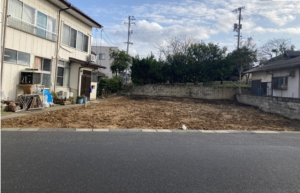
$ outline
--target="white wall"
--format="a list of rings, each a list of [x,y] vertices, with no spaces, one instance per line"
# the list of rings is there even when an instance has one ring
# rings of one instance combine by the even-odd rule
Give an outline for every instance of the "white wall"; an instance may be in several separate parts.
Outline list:
[[[278,71],[274,71],[273,76],[274,77],[282,77],[287,75],[291,70],[295,70],[295,76],[293,77],[288,76],[288,89],[286,90],[279,90],[273,89],[273,96],[282,97],[296,98],[300,98],[299,90],[300,78],[299,68],[293,68],[295,69],[290,69]]]
[[[253,72],[252,75],[252,80],[261,80],[261,82],[271,82],[272,80],[272,75],[268,74],[265,72]]]
[[[7,28],[5,48],[28,53],[30,54],[30,65],[19,65],[5,62],[3,65],[3,88],[5,99],[16,100],[17,96],[22,93],[22,89],[16,85],[20,83],[20,72],[26,68],[34,68],[34,59],[36,56],[53,60],[52,61],[51,78],[52,85],[50,89],[53,90],[57,80],[55,79],[57,71],[56,64],[56,42],[41,38],[37,36],[27,33],[8,27]],[[69,61],[69,56],[80,60],[87,61],[91,48],[90,48],[92,28],[66,12],[61,12],[61,20],[71,27],[89,36],[88,52],[84,52],[64,45],[59,46],[59,54],[57,58],[64,61]],[[51,17],[56,19],[56,32],[58,35],[58,12],[59,8],[46,0],[22,0],[22,2]],[[78,79],[82,76],[78,76],[78,69],[82,65],[71,63],[70,76],[70,88],[56,87],[56,92],[61,91],[69,91],[74,93],[75,97],[78,92]],[[1,1],[1,11],[3,12],[4,7]],[[61,26],[60,30],[62,30]]]
[[[8,27],[6,29],[5,48],[28,53],[30,54],[30,65],[22,65],[5,62],[3,64],[3,85],[4,97],[6,97],[2,99],[16,100],[17,96],[23,93],[22,89],[16,85],[20,83],[20,72],[26,68],[34,68],[34,60],[35,56],[50,59],[52,60],[52,69],[51,73],[53,74],[54,70],[54,66],[55,60],[51,59],[55,57],[55,47],[56,43],[52,41],[27,33]],[[39,11],[56,19],[57,13],[58,8],[52,4],[47,1],[31,0],[23,0],[22,2],[34,8]],[[54,82],[53,76],[51,82]],[[2,9],[5,7],[1,5]]]
[[[90,100],[96,100],[97,96],[97,82],[91,82],[91,86],[94,86],[96,88],[92,90],[92,93],[90,93]]]

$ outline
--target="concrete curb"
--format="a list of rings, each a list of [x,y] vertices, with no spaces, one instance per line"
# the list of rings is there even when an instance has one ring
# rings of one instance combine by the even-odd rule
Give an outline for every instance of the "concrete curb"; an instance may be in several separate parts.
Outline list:
[[[264,131],[260,130],[252,131],[227,130],[184,130],[154,129],[108,129],[102,128],[104,129],[77,128],[46,128],[3,128],[2,127],[1,132],[52,132],[92,132],[107,133],[128,132],[132,132],[153,133],[193,133],[214,134],[247,134],[245,133],[252,134],[300,134],[300,131]]]

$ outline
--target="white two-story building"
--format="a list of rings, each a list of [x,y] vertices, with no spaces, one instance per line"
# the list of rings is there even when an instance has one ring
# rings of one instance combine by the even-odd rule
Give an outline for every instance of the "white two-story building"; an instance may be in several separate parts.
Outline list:
[[[96,99],[97,81],[97,70],[104,67],[95,63],[95,56],[91,54],[91,50],[92,28],[102,28],[102,25],[94,20],[65,0],[2,0],[1,4],[3,21],[1,31],[2,58],[1,69],[1,100],[16,100],[17,96],[23,93],[20,83],[27,84],[38,83],[27,77],[21,76],[21,72],[29,72],[33,71],[40,74],[40,84],[44,85],[46,90],[58,92],[61,91],[73,93],[75,97],[78,95],[85,95],[91,100]]]

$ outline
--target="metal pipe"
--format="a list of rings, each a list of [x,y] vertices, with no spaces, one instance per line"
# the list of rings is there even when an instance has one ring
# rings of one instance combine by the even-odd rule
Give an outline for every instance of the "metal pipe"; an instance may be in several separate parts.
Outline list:
[[[61,34],[60,30],[61,24],[61,12],[65,11],[71,8],[72,8],[72,4],[70,4],[68,8],[61,9],[59,10],[58,21],[58,31],[56,50],[56,55],[55,59],[56,57],[55,67],[54,72],[55,70],[54,79],[54,92],[56,91],[57,77],[58,60],[59,58],[59,49],[61,37],[60,38]]]
[[[78,72],[78,84],[77,89],[78,87],[77,96],[78,96],[82,95],[80,93],[81,88],[80,84],[81,76],[80,78],[81,70],[82,68],[86,68],[84,67],[79,67]]]

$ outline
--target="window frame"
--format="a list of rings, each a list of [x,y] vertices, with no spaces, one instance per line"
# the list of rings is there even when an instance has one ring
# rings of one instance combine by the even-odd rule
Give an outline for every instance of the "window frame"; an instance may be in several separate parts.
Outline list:
[[[99,55],[98,59],[101,60],[105,60],[105,53],[99,53]],[[99,57],[102,56],[104,57]]]
[[[68,33],[68,44],[65,44],[67,43],[63,41],[63,39],[62,37],[61,43],[64,45],[69,47],[83,52],[88,53],[89,41],[89,36],[81,31],[75,29],[68,25],[64,23],[63,26],[63,37],[65,34],[65,26],[69,28]],[[77,33],[74,33],[76,37],[75,40],[75,47],[71,46],[71,31],[73,30]],[[81,45],[78,45],[78,42],[79,40],[81,34]]]
[[[42,84],[46,87],[43,89],[48,90],[50,91],[51,85],[51,81],[52,75],[51,77],[52,71],[52,65],[53,63],[51,59],[47,58],[39,57],[40,56],[35,56],[35,58],[41,58],[40,70],[42,74],[42,78],[41,76],[42,80],[41,79]],[[47,88],[43,81],[44,80],[43,77],[44,79],[44,74],[46,74],[50,75],[50,83],[49,87],[50,85],[49,89],[48,86]],[[50,70],[48,71],[49,70],[44,70],[44,64],[45,60],[48,60],[50,63]]]
[[[4,62],[14,64],[25,66],[30,66],[31,56],[31,54],[24,52],[19,51],[11,49],[5,48],[4,51]],[[16,52],[16,60],[14,62],[5,60],[5,52],[6,50],[10,50],[11,51]],[[29,58],[28,64],[19,63],[19,53],[26,54],[30,57]]]
[[[64,68],[63,69],[63,76],[59,76],[58,73],[58,69],[57,69],[57,73],[56,84],[57,86],[62,87],[69,88],[70,86],[70,73],[71,75],[70,68],[71,70],[70,63],[68,62],[59,60],[57,68]],[[65,83],[64,85],[66,79],[65,74],[65,69],[69,69],[69,74],[66,86],[65,87]],[[57,78],[62,78],[62,85],[58,84]]]
[[[34,27],[33,30],[28,30],[20,29],[18,30],[24,31],[39,37],[52,41],[57,41],[53,37],[57,36],[56,32],[57,26],[57,20],[54,18],[48,15],[21,1],[17,0],[9,0],[9,5],[7,6],[10,6],[10,2],[13,1],[20,2],[21,4],[21,16],[20,18],[13,16],[11,17],[16,18],[19,20],[23,23],[26,23],[31,25]],[[34,15],[33,22],[35,23],[28,22],[28,21],[24,19],[24,15],[25,9],[26,6],[34,11]],[[45,26],[46,28],[41,27],[37,22],[38,22],[38,14],[40,13],[46,16],[46,24]],[[48,23],[50,17],[54,24],[54,25],[51,26],[53,27],[52,31],[49,30],[48,27]],[[8,14],[11,14],[10,11],[11,10],[8,10]]]
[[[273,77],[272,80],[272,88],[275,90],[288,90],[288,76],[281,76],[279,77]],[[280,86],[279,84],[281,82]],[[278,81],[281,80],[282,80],[282,81]]]

